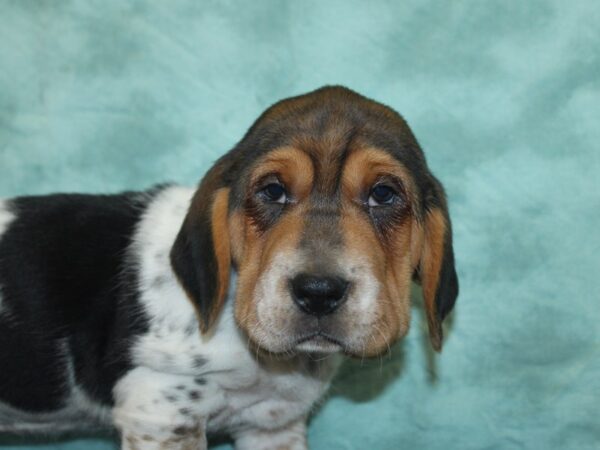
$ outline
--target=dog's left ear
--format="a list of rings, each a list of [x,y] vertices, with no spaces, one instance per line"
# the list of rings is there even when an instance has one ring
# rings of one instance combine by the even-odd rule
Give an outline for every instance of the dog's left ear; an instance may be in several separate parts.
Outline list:
[[[171,250],[171,265],[179,281],[194,304],[198,313],[201,331],[207,332],[218,316],[224,303],[228,287],[231,262],[230,243],[228,227],[228,219],[229,187],[220,185],[223,166],[218,164],[207,173],[193,197],[187,215]]]
[[[454,306],[459,290],[458,280],[455,268],[452,240],[452,230],[444,191],[439,181],[432,177],[432,183],[425,199],[425,208],[422,226],[420,257],[416,273],[417,280],[421,282],[422,286],[429,331],[432,346],[437,352],[441,351],[443,337],[442,322]]]

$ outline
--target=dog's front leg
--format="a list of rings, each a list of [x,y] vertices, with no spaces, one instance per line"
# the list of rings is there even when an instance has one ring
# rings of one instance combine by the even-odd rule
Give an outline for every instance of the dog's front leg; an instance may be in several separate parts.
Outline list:
[[[279,429],[273,430],[250,429],[239,433],[235,437],[235,450],[307,450],[306,431],[305,419]]]
[[[121,430],[121,450],[206,450],[207,446],[205,434],[205,430],[201,426],[186,427],[182,426],[169,429],[162,429],[150,426],[147,427],[140,423],[137,428],[125,428]]]
[[[195,383],[193,378],[183,376],[160,373],[149,369],[139,367],[130,372],[118,382],[114,390],[115,404],[112,413],[114,423],[121,435],[122,450],[203,450],[207,449],[206,438],[206,405],[203,400],[207,386]]]

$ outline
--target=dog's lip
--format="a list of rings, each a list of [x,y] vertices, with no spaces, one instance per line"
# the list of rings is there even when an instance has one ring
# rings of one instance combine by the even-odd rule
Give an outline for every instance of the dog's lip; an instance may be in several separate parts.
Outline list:
[[[321,347],[329,347],[336,348],[340,350],[345,348],[344,344],[337,338],[325,332],[321,331],[316,331],[302,336],[295,341],[295,347],[303,346],[301,344],[313,343]]]

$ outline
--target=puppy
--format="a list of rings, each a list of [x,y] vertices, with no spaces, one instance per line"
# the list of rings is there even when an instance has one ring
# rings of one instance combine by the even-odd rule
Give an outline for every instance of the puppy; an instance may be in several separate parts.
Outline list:
[[[442,344],[441,322],[453,307],[458,291],[450,224],[443,187],[428,169],[423,153],[405,121],[395,111],[342,87],[327,87],[274,104],[261,115],[238,144],[211,168],[196,191],[166,184],[144,192],[127,192],[116,195],[56,195],[14,198],[0,203],[0,432],[60,431],[87,426],[116,426],[125,450],[181,450],[206,448],[206,433],[228,433],[239,450],[306,449],[306,419],[316,401],[324,394],[342,356],[369,357],[379,355],[409,330],[411,279],[421,282],[432,346],[439,351]]]

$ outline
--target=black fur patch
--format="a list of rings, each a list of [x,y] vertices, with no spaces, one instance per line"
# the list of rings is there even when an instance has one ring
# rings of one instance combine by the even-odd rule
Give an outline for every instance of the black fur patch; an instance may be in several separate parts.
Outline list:
[[[0,281],[4,311],[0,319],[0,400],[21,409],[33,412],[51,411],[63,406],[68,394],[68,367],[72,368],[78,385],[93,399],[108,405],[112,404],[112,389],[115,383],[131,366],[129,348],[132,337],[147,331],[147,320],[140,308],[137,289],[137,268],[126,256],[136,225],[149,202],[162,187],[143,193],[130,192],[116,195],[86,195],[64,194],[15,198],[7,205],[16,218],[0,238]]]

